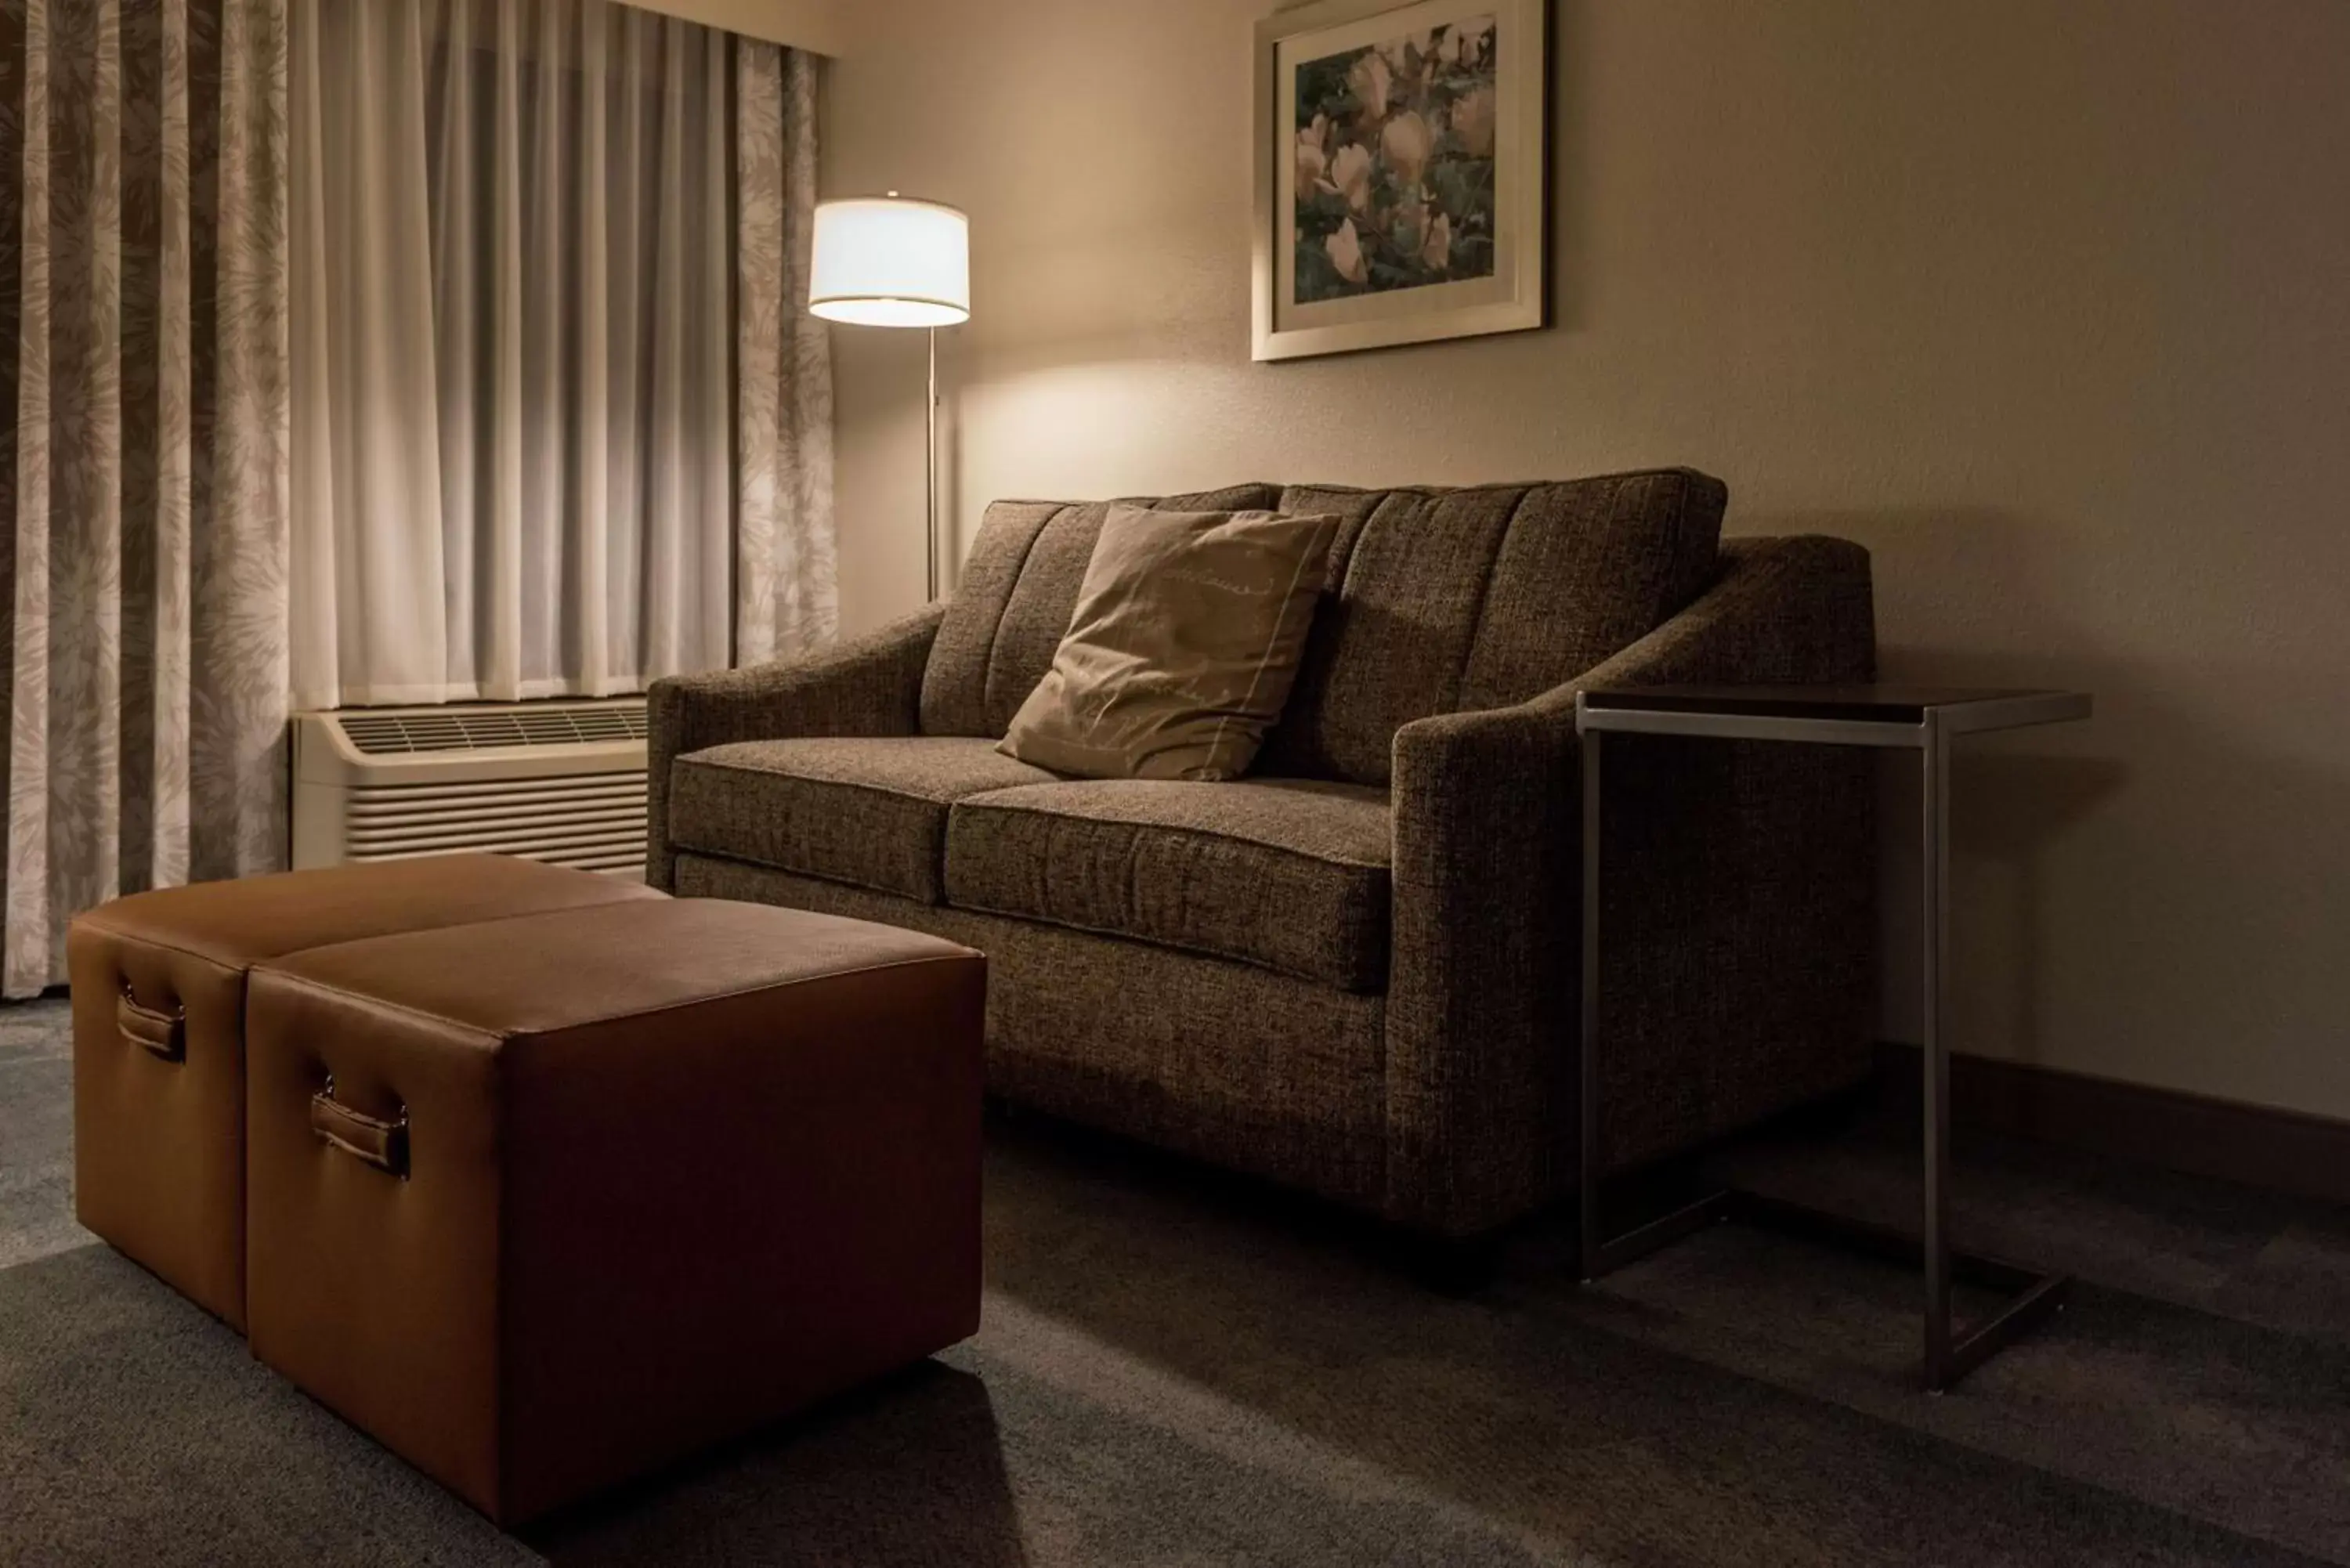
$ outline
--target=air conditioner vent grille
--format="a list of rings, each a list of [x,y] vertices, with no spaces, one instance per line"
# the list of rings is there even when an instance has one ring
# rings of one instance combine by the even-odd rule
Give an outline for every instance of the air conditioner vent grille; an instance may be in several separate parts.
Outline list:
[[[348,791],[342,854],[352,861],[375,861],[463,851],[487,851],[516,855],[588,869],[640,871],[645,841],[645,776],[639,771],[491,781],[356,786]]]
[[[380,755],[645,740],[648,732],[647,715],[641,701],[556,702],[509,709],[475,711],[455,708],[430,711],[375,712],[360,710],[337,714],[334,719],[351,745],[363,755]]]

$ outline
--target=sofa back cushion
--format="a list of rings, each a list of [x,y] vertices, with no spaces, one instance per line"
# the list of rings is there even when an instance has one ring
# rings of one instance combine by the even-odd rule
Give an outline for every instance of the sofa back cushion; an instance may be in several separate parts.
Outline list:
[[[1245,484],[1214,492],[1107,503],[1000,501],[990,505],[966,559],[926,665],[920,703],[921,729],[927,734],[1002,737],[1021,704],[1045,675],[1066,632],[1101,527],[1113,504],[1191,512],[1270,510],[1279,492],[1269,484]]]
[[[1271,510],[1339,516],[1326,585],[1283,719],[1268,736],[1253,772],[1382,785],[1389,782],[1391,739],[1401,725],[1431,714],[1514,704],[1583,673],[1661,624],[1694,599],[1716,577],[1726,486],[1703,473],[1676,468],[1544,483],[1365,490],[1314,485],[1254,485],[1125,504],[1187,511]],[[1053,660],[1110,504],[1001,502],[989,507],[930,656],[920,701],[924,733],[999,737]]]
[[[1393,735],[1405,723],[1437,713],[1511,705],[1574,678],[1655,628],[1694,599],[1716,576],[1726,487],[1692,470],[1664,470],[1546,483],[1367,491],[1306,485],[1286,487],[1276,504],[1282,512],[1336,514],[1343,520],[1328,584],[1284,717],[1267,740],[1258,773],[1388,784]]]

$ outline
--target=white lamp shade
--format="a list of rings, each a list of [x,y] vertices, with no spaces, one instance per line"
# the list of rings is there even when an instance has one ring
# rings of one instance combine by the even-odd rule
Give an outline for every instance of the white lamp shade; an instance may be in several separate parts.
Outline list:
[[[817,204],[814,219],[809,308],[817,317],[839,322],[885,327],[931,327],[959,324],[970,316],[968,217],[962,210],[932,202],[891,197],[836,200]]]

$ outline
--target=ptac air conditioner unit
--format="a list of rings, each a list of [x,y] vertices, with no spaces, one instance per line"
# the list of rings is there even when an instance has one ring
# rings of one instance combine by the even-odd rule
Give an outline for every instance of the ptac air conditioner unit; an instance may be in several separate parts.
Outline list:
[[[645,861],[647,733],[643,698],[607,699],[297,712],[293,719],[293,866],[300,868],[465,851],[497,852],[640,879]]]

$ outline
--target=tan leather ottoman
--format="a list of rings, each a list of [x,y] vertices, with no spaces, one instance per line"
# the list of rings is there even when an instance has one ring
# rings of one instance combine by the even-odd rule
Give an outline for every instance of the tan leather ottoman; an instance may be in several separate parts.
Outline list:
[[[606,877],[502,856],[463,855],[333,867],[158,890],[117,899],[75,919],[67,940],[74,1024],[75,1207],[79,1222],[234,1327],[244,1324],[244,1027],[247,972],[253,962],[315,945],[529,911],[618,901],[667,900],[656,891]]]
[[[979,1314],[983,959],[967,949],[894,928],[757,905],[683,899],[563,912],[318,948],[255,968],[248,1021],[249,1336],[259,1358],[503,1523],[534,1516],[937,1351],[973,1332]]]

